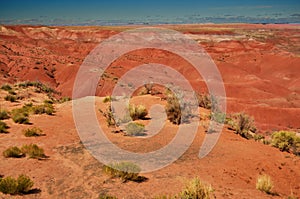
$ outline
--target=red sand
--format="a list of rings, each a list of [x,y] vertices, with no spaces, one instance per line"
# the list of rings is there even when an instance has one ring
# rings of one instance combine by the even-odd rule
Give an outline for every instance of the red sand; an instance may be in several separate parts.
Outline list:
[[[42,129],[46,136],[35,138],[27,138],[22,135],[22,130],[28,126],[15,124],[11,119],[6,121],[10,127],[10,134],[0,134],[0,152],[12,145],[20,146],[26,143],[35,143],[43,147],[50,159],[43,161],[24,158],[18,159],[8,159],[0,156],[1,163],[0,174],[16,176],[22,173],[29,175],[35,181],[35,188],[41,188],[41,193],[23,196],[8,196],[15,198],[97,198],[100,192],[127,198],[149,198],[163,194],[174,194],[182,190],[184,180],[198,176],[213,186],[217,198],[285,198],[293,192],[295,196],[300,196],[300,158],[291,154],[281,152],[277,149],[254,141],[244,139],[224,128],[218,143],[212,152],[206,157],[199,160],[197,156],[205,130],[205,125],[199,127],[197,136],[192,146],[181,158],[171,165],[161,170],[146,174],[149,180],[140,184],[131,182],[123,183],[102,173],[101,166],[81,145],[76,130],[71,112],[71,101],[57,106],[55,116],[36,115],[29,118],[34,125]],[[182,31],[199,42],[214,60],[222,75],[227,93],[228,113],[244,111],[255,118],[256,123],[261,132],[283,129],[300,130],[300,62],[299,39],[300,27],[295,25],[263,25],[230,24],[226,25],[188,25],[176,26],[170,25],[165,27]],[[12,83],[25,80],[40,81],[52,86],[62,93],[62,96],[71,96],[73,83],[77,71],[85,57],[100,41],[123,30],[134,27],[56,27],[2,26],[0,30],[0,83]],[[193,68],[182,59],[170,53],[157,50],[144,49],[121,57],[113,63],[107,72],[114,75],[100,82],[97,95],[108,95],[113,87],[113,77],[119,77],[131,67],[150,62],[156,62],[172,66],[192,80],[192,84],[199,92],[206,89],[204,82],[200,79],[196,79]],[[117,145],[132,151],[143,152],[159,148],[174,136],[177,127],[167,122],[163,131],[153,138],[142,140],[109,133],[110,129],[104,126],[108,133],[108,137]],[[280,196],[269,196],[255,189],[256,176],[264,173],[270,175],[275,185],[274,191]],[[132,99],[149,106],[153,103],[164,103],[153,96],[142,96]],[[18,104],[3,101],[5,91],[1,91],[1,106],[10,109],[15,108]],[[104,109],[106,105],[99,98],[97,107]],[[105,125],[105,119],[97,111],[100,123]],[[44,96],[34,96],[36,101],[43,100]],[[208,114],[208,110],[202,110],[201,114]],[[7,198],[7,195],[0,194],[0,198]],[[124,66],[117,69],[112,66]],[[203,121],[207,126],[208,120]]]

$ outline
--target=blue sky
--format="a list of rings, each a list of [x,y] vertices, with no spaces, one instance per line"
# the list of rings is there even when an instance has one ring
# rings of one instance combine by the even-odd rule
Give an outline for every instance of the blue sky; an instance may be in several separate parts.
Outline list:
[[[157,22],[174,23],[200,22],[208,20],[226,20],[246,20],[270,20],[290,20],[290,22],[300,22],[300,0],[257,0],[248,1],[236,0],[210,0],[206,1],[200,0],[185,0],[180,1],[170,0],[153,0],[149,1],[135,0],[110,0],[106,1],[100,0],[81,1],[77,0],[54,0],[50,1],[34,0],[0,0],[0,23],[4,23],[57,24],[75,24],[102,23],[106,22],[115,23],[120,22],[129,23],[127,22],[137,23],[148,22],[153,23]]]

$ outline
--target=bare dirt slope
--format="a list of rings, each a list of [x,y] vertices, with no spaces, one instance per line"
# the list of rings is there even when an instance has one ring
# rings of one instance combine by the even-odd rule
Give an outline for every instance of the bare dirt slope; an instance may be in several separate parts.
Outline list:
[[[299,168],[300,164],[300,158],[291,154],[281,152],[277,149],[252,140],[247,140],[224,128],[217,145],[209,155],[202,159],[198,159],[198,153],[205,134],[205,125],[200,125],[196,138],[188,151],[177,161],[161,170],[143,175],[149,179],[145,182],[139,183],[131,182],[123,183],[117,179],[112,179],[102,172],[102,164],[95,160],[81,144],[72,117],[72,102],[54,105],[56,112],[53,116],[39,115],[30,116],[31,125],[15,124],[11,119],[5,120],[10,127],[9,134],[0,134],[1,143],[0,148],[1,152],[10,146],[20,146],[24,144],[35,143],[42,147],[49,158],[42,160],[23,158],[5,158],[1,155],[1,163],[0,174],[15,176],[24,173],[31,177],[35,184],[34,188],[40,189],[41,192],[23,196],[16,196],[12,198],[96,198],[101,193],[105,193],[123,198],[152,198],[159,195],[168,194],[176,194],[182,189],[186,181],[197,176],[206,182],[212,184],[217,198],[268,198],[272,197],[255,189],[256,178],[260,174],[267,174],[271,176],[275,186],[274,191],[280,196],[273,196],[278,199],[290,195],[291,191],[296,195],[300,194],[299,182],[300,178]],[[131,151],[143,153],[154,150],[168,143],[176,133],[177,126],[168,122],[160,133],[150,139],[134,138],[118,134],[112,134],[111,129],[106,126],[105,119],[96,109],[101,125],[111,140],[120,147]],[[159,98],[147,95],[133,98],[133,103],[144,104],[148,107],[152,104],[163,103]],[[46,135],[35,138],[28,138],[23,135],[22,130],[34,126],[41,128]],[[108,105],[99,98],[96,103],[98,108],[105,110]],[[0,101],[10,108],[15,108],[17,104]],[[202,119],[209,113],[206,109],[201,109]],[[7,196],[0,193],[0,197],[7,198]],[[207,118],[201,123],[208,123]]]

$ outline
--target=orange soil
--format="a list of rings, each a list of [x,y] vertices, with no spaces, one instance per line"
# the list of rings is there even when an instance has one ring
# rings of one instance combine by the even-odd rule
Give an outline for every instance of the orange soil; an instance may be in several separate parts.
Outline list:
[[[41,193],[24,196],[13,196],[17,198],[95,198],[102,192],[126,198],[149,198],[162,194],[174,194],[180,191],[185,180],[197,176],[214,186],[216,198],[272,198],[255,189],[256,177],[263,172],[270,175],[275,185],[274,191],[280,195],[276,198],[286,197],[292,192],[296,195],[300,196],[300,165],[299,158],[287,153],[283,153],[276,149],[251,140],[246,140],[224,128],[218,143],[212,152],[202,160],[197,158],[198,151],[203,139],[206,125],[200,126],[195,141],[188,151],[177,161],[164,169],[143,175],[150,179],[140,184],[131,182],[123,183],[102,173],[101,166],[82,146],[78,137],[72,116],[71,102],[56,105],[56,112],[54,116],[37,115],[29,117],[33,124],[42,129],[46,135],[38,138],[27,138],[22,135],[22,130],[27,126],[16,124],[10,119],[5,122],[11,127],[8,134],[0,134],[0,152],[13,145],[20,146],[26,143],[36,143],[44,148],[46,154],[50,156],[49,160],[40,161],[26,158],[18,159],[7,159],[1,156],[0,174],[16,176],[22,173],[29,175],[35,181],[35,188],[41,188]],[[226,25],[200,25],[166,26],[183,32],[199,42],[211,56],[221,72],[226,87],[228,113],[244,111],[254,117],[257,125],[263,134],[278,129],[300,129],[300,71],[298,67],[300,62],[299,53],[299,26],[289,25],[267,25],[230,24]],[[85,57],[100,41],[129,27],[56,27],[0,26],[0,83],[14,82],[26,80],[41,81],[54,87],[65,96],[71,96],[74,79],[77,71]],[[145,49],[120,57],[108,70],[111,76],[99,82],[98,95],[108,95],[113,87],[113,77],[119,77],[130,68],[151,61],[172,66],[191,79],[192,84],[199,92],[206,89],[204,82],[196,77],[188,63],[172,54],[158,50]],[[164,131],[150,139],[143,139],[125,137],[120,134],[109,134],[111,129],[107,129],[109,138],[120,147],[139,152],[151,151],[163,145],[174,136],[177,127],[167,122]],[[152,96],[143,96],[132,99],[150,106],[158,100]],[[1,91],[1,106],[10,110],[22,104],[3,101],[6,92]],[[97,106],[104,109],[107,105],[98,100]],[[44,101],[45,96],[34,96],[36,101]],[[105,124],[105,119],[98,115],[101,124]],[[201,114],[208,114],[206,110],[202,110]],[[112,66],[122,65],[121,69]],[[3,199],[7,195],[0,194]]]

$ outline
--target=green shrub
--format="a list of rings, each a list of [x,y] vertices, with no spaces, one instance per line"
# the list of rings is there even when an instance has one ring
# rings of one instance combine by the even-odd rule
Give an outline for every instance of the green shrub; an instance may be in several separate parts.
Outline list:
[[[10,118],[9,114],[10,113],[5,110],[0,110],[0,120],[10,119],[8,118]]]
[[[224,123],[226,119],[226,114],[221,112],[213,112],[210,114],[210,118],[214,121],[218,123]]]
[[[131,162],[120,162],[118,163],[110,164],[106,166],[106,164],[103,168],[104,172],[112,176],[112,177],[116,177],[121,178],[124,182],[129,181],[139,181],[139,173],[141,170],[139,166]]]
[[[300,137],[296,135],[296,133],[295,132],[283,131],[277,131],[279,132],[274,132],[271,137],[272,137],[272,141],[271,142],[272,146],[273,146],[280,149],[281,151],[285,151],[290,152],[291,150],[294,154],[299,155],[300,153]]]
[[[209,185],[204,184],[199,178],[195,178],[190,181],[179,195],[179,198],[184,199],[206,199],[213,198],[212,194],[213,192],[213,188]]]
[[[30,144],[28,145],[24,145],[21,147],[21,151],[25,154],[26,154],[31,158],[39,159],[42,158],[46,158],[46,155],[44,154],[44,150],[36,145],[37,144]]]
[[[256,189],[257,189],[268,194],[269,194],[273,193],[271,191],[273,187],[273,182],[271,180],[270,176],[263,174],[265,175],[260,175],[257,179],[256,185]]]
[[[54,108],[52,104],[46,103],[45,103],[41,105],[33,106],[32,102],[28,104],[26,104],[21,108],[16,109],[12,110],[12,118],[15,123],[24,124],[30,124],[29,119],[29,117],[28,119],[30,113],[39,114],[45,114],[52,115],[54,112]]]
[[[19,158],[24,156],[24,154],[18,147],[14,146],[15,147],[10,147],[3,152],[3,156],[7,158],[11,158],[9,157],[15,158]]]
[[[23,130],[24,135],[27,137],[34,137],[41,136],[42,134],[42,130],[36,127],[32,127],[34,128],[30,128]]]
[[[24,124],[30,124],[29,120],[29,116],[27,112],[22,110],[23,109],[14,109],[12,112],[12,118],[15,123]]]
[[[2,179],[1,178],[0,185],[0,192],[4,193],[5,194],[17,194],[17,186],[18,188],[17,180],[11,177],[7,177]]]
[[[145,127],[144,125],[139,123],[132,122],[130,123],[125,126],[126,134],[126,135],[133,136],[140,136],[145,135],[144,130],[145,132]]]
[[[12,89],[12,88],[9,84],[5,84],[1,86],[1,89],[7,91],[13,90]]]
[[[12,95],[8,94],[10,95],[7,95],[3,98],[7,101],[14,102],[18,101],[17,100],[16,96]]]
[[[33,186],[34,184],[33,182],[28,176],[24,175],[19,175],[17,179],[17,193],[28,193]]]
[[[0,133],[8,133],[7,129],[10,127],[5,123],[6,122],[0,121],[0,122]]]
[[[45,85],[40,82],[33,82],[28,81],[24,82],[20,83],[19,82],[18,87],[22,88],[35,87],[36,89],[35,91],[38,93],[49,93],[47,94],[58,93],[55,90]]]
[[[16,179],[13,178],[9,176],[0,180],[0,192],[4,193],[5,194],[9,194],[13,195],[20,194],[24,194],[28,193],[33,186],[34,183],[33,182],[30,178],[25,175],[18,175],[20,176]]]
[[[136,105],[130,105],[129,107],[129,111],[130,117],[133,119],[131,120],[144,119],[145,117],[148,113],[145,107],[142,105],[134,106]]]
[[[45,104],[34,106],[33,105],[32,110],[34,114],[43,114],[52,115],[54,112],[54,108],[52,104],[48,103],[43,103]]]

